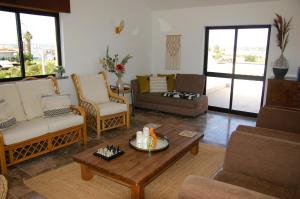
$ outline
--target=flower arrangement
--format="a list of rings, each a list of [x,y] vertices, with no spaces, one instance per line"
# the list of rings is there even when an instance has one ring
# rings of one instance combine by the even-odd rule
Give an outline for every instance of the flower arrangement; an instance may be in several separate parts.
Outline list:
[[[282,54],[283,54],[286,48],[288,43],[289,43],[289,32],[291,29],[291,24],[292,18],[290,18],[287,22],[285,18],[278,14],[276,14],[276,18],[274,20],[273,26],[276,28],[277,32],[277,45],[280,49]]]
[[[277,32],[276,38],[277,40],[277,46],[281,49],[281,53],[278,59],[277,58],[273,64],[273,70],[275,77],[275,79],[284,79],[284,77],[287,73],[288,71],[289,65],[288,61],[284,55],[284,52],[289,42],[289,31],[293,28],[291,27],[292,17],[288,20],[285,19],[285,18],[278,14],[276,14],[276,17],[273,22],[273,26],[276,28]]]
[[[121,61],[120,63],[119,60],[119,55],[117,54],[114,55],[114,57],[111,57],[109,54],[109,47],[107,47],[106,54],[106,55],[104,58],[100,59],[100,63],[102,64],[103,68],[109,72],[113,73],[119,78],[121,78],[125,72],[126,70],[125,65],[129,62],[127,61],[133,57],[129,54],[124,57]]]

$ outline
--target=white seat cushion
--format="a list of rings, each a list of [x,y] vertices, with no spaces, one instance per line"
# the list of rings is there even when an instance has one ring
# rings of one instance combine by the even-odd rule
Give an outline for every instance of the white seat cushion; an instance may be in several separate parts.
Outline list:
[[[82,116],[76,115],[72,113],[56,117],[47,118],[41,117],[33,119],[29,121],[25,121],[19,122],[14,126],[10,128],[6,129],[2,131],[4,139],[4,144],[7,145],[18,143],[24,141],[40,136],[45,135],[45,134],[54,132],[78,125],[83,124],[84,120]]]
[[[106,103],[98,104],[98,105],[100,109],[100,116],[105,116],[114,114],[124,112],[128,111],[127,110],[127,106],[128,105],[119,103],[113,102],[110,102]]]
[[[10,110],[11,110],[17,121],[23,121],[27,119],[24,109],[22,105],[18,89],[16,85],[17,84],[2,84],[4,85],[0,85],[0,100],[3,99],[7,102],[8,105]]]
[[[49,131],[50,132],[54,132],[68,128],[83,124],[84,122],[84,120],[82,116],[73,114],[74,113],[71,113],[67,114],[55,117],[45,118],[46,121],[48,125]]]
[[[79,76],[79,79],[80,85],[83,95],[84,98],[93,102],[97,104],[100,103],[105,103],[109,102],[109,98],[108,91],[106,85],[106,83],[102,74],[94,74],[92,75],[85,75]]]
[[[41,98],[42,96],[53,95],[55,94],[54,89],[52,84],[52,80],[48,79],[41,79],[43,80],[22,81],[16,83],[18,87],[19,91],[22,101],[27,118],[27,120],[31,120],[31,119],[43,116],[43,114],[41,102]]]
[[[46,123],[44,118],[35,118],[35,119],[28,121],[17,122],[15,126],[2,131],[4,139],[4,143],[5,145],[9,145],[17,143],[31,139],[40,136],[47,134],[49,132],[47,123]]]

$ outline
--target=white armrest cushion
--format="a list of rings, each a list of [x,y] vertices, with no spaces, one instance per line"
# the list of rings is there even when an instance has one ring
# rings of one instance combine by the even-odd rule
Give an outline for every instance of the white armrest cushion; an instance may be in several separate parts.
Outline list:
[[[11,84],[6,84],[0,85],[0,99],[4,99],[7,103],[9,107],[10,110],[12,110],[13,114],[15,117],[17,121],[23,121],[27,119],[21,100],[18,89],[15,83]]]

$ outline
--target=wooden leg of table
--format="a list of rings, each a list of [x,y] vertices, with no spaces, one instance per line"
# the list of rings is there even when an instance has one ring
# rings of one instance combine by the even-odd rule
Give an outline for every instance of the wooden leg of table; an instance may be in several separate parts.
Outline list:
[[[190,152],[191,152],[192,155],[197,155],[199,150],[199,143],[198,143],[194,145]]]
[[[144,187],[140,185],[133,185],[131,189],[131,199],[144,199]]]
[[[83,165],[81,165],[81,178],[86,181],[88,181],[92,179],[93,178],[93,174],[92,173],[87,166]]]

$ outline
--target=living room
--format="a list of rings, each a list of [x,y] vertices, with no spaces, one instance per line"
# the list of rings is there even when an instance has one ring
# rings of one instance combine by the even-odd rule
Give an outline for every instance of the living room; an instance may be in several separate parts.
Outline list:
[[[300,101],[299,81],[300,75],[300,39],[300,0],[232,0],[228,1],[182,0],[88,0],[18,1],[0,0],[0,108],[0,123],[1,179],[0,198],[227,198],[300,198],[300,161],[300,147],[299,143]],[[137,145],[139,137],[142,143],[145,136],[151,140],[145,148]],[[109,149],[117,158],[107,161],[103,155]],[[276,21],[286,29],[280,35]],[[285,75],[275,78],[278,67]],[[51,110],[58,104],[64,104],[59,109]]]

